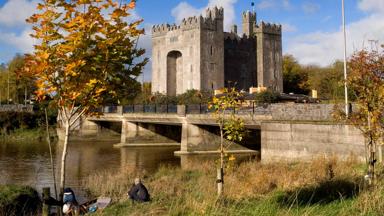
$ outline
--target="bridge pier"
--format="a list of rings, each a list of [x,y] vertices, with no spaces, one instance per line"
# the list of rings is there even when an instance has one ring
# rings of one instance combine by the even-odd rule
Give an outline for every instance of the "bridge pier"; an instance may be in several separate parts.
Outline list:
[[[173,143],[180,142],[179,139],[181,138],[177,138],[178,134],[177,133],[175,137],[172,133],[172,129],[167,128],[167,126],[148,123],[135,122],[131,122],[124,119],[122,120],[121,143],[125,145],[133,144],[143,144],[166,143]]]
[[[214,153],[218,153],[220,148],[220,140],[219,129],[217,126],[201,125],[197,125],[186,122],[182,124],[181,149],[175,154],[193,154]],[[239,153],[250,153],[255,152],[248,149],[236,143],[225,140],[225,146],[229,146],[227,149],[228,152]]]

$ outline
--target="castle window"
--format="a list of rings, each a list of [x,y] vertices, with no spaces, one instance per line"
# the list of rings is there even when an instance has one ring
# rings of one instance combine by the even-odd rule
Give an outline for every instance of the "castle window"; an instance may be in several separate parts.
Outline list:
[[[213,53],[213,46],[210,46],[210,54],[212,57]]]

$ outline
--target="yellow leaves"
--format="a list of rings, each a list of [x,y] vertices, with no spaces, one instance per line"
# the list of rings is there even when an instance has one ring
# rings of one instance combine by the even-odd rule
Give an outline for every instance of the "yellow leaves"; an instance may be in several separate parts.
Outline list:
[[[99,82],[95,79],[91,79],[91,81],[90,79],[87,85],[92,87],[93,86],[97,83]]]
[[[136,6],[136,2],[133,0],[127,5],[129,9],[134,9]]]
[[[49,53],[48,53],[45,51],[41,53],[39,53],[39,57],[44,60],[48,59],[49,57]]]
[[[40,3],[39,2],[36,8],[39,10],[42,10],[44,7],[44,5]]]
[[[81,71],[81,67],[85,65],[85,61],[83,60],[79,60],[74,62],[68,63],[65,67],[65,74],[69,76],[78,76],[79,74],[80,69]]]
[[[234,155],[230,155],[232,156],[229,156],[228,160],[231,161],[237,160],[236,159]]]

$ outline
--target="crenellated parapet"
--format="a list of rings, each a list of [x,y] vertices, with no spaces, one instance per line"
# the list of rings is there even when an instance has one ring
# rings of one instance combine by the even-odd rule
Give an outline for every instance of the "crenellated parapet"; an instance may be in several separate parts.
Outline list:
[[[222,24],[224,17],[224,10],[221,6],[220,8],[214,7],[215,8],[210,8],[206,9],[204,18],[202,15],[185,18],[181,21],[180,25],[172,24],[173,25],[167,24],[154,25],[152,28],[152,35],[155,36],[166,34],[169,32],[176,31],[180,29],[182,30],[199,29],[205,29],[216,30],[218,24]],[[222,22],[220,23],[217,22]]]
[[[203,17],[202,16],[198,16],[198,17],[195,16],[193,17],[186,18],[181,21],[180,25],[172,24],[173,25],[168,24],[154,25],[152,28],[152,34],[153,36],[166,34],[169,32],[176,31],[180,30],[195,29],[200,27],[203,21]]]
[[[223,20],[224,18],[224,11],[223,7],[218,8],[216,7],[212,8],[207,8],[206,11],[206,18],[209,19],[213,20],[218,19],[219,19]]]
[[[257,25],[256,26],[255,32],[257,33],[261,33],[277,35],[281,35],[282,33],[282,26],[280,24],[276,24],[266,23],[262,21],[262,22]]]
[[[256,13],[254,12],[246,11],[242,13],[242,22],[245,23],[250,23],[248,22],[255,23],[256,21]]]

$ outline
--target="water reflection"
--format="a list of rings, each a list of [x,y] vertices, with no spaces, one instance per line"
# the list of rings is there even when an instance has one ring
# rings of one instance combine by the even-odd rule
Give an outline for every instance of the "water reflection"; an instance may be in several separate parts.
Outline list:
[[[192,166],[199,166],[203,160],[214,160],[219,157],[216,155],[204,155],[182,156],[178,157],[174,156],[174,152],[179,150],[179,147],[137,147],[113,148],[113,144],[117,143],[119,140],[112,140],[107,142],[71,141],[68,150],[66,173],[66,186],[72,187],[79,196],[79,202],[84,201],[84,193],[81,188],[81,184],[86,177],[92,174],[104,171],[117,172],[128,169],[137,173],[144,173],[149,175],[156,171],[159,166],[166,164],[186,168]],[[40,193],[43,187],[49,187],[53,190],[53,180],[49,154],[48,144],[44,142],[33,142],[25,141],[23,142],[0,142],[0,184],[14,184],[29,185],[35,187]],[[57,143],[53,145],[54,159],[56,170],[56,180],[59,182],[60,165],[63,143]],[[238,156],[237,161],[244,159],[249,159],[249,156]]]
[[[66,173],[66,186],[72,187],[76,193],[81,194],[81,183],[89,175],[107,170],[113,172],[128,168],[138,172],[144,172],[149,173],[153,172],[162,164],[169,164],[178,166],[181,160],[172,154],[179,148],[171,147],[143,147],[121,148],[113,148],[113,144],[119,142],[112,140],[108,142],[71,141],[68,150]],[[43,187],[51,187],[53,190],[53,179],[50,161],[48,144],[41,142],[0,142],[0,184],[13,184],[30,185],[41,191]],[[55,169],[56,167],[56,179],[59,183],[60,166],[63,143],[57,143],[53,145]]]
[[[178,151],[180,147],[126,147],[120,149],[121,157],[121,170],[129,170],[133,172],[138,172],[151,173],[157,170],[160,165],[180,165],[180,159],[174,156],[174,151]]]

